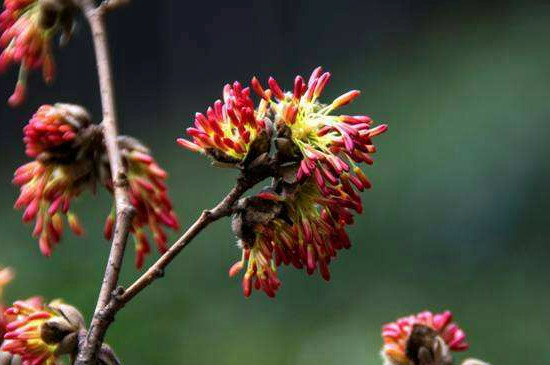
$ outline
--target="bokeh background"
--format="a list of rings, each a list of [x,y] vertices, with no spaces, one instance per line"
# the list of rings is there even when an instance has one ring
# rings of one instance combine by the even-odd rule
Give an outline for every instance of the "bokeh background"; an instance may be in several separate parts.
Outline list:
[[[126,364],[350,364],[379,365],[380,325],[402,315],[426,309],[452,309],[471,341],[469,354],[500,365],[550,364],[548,319],[550,315],[550,163],[550,4],[546,1],[348,0],[206,1],[202,2],[134,0],[132,5],[109,16],[122,133],[142,138],[154,151],[158,160],[170,172],[169,187],[184,228],[205,208],[213,206],[231,186],[235,171],[213,169],[205,159],[178,148],[174,140],[191,124],[192,116],[220,97],[225,82],[274,75],[287,86],[296,74],[308,75],[315,66],[323,65],[334,74],[326,93],[328,100],[351,88],[362,89],[362,97],[348,109],[350,113],[362,111],[391,126],[389,132],[379,138],[375,164],[366,170],[375,187],[363,195],[366,210],[349,231],[355,247],[341,255],[331,268],[333,279],[329,284],[291,269],[282,269],[283,286],[274,301],[257,292],[249,300],[241,297],[240,280],[227,278],[227,269],[240,256],[227,220],[219,222],[193,242],[168,270],[167,275],[121,312],[107,337]],[[100,233],[111,204],[108,194],[87,195],[75,205],[88,233],[80,240],[68,233],[50,260],[42,258],[28,226],[20,223],[21,212],[11,210],[18,192],[9,182],[16,167],[25,162],[21,128],[40,104],[58,100],[86,105],[99,120],[100,109],[93,55],[87,27],[81,22],[74,40],[66,48],[56,53],[59,71],[55,85],[47,88],[36,74],[32,79],[28,103],[17,111],[0,106],[1,132],[0,200],[1,264],[16,267],[18,278],[6,291],[7,301],[40,293],[47,298],[61,297],[81,308],[88,317],[92,314],[109,247]],[[0,101],[9,97],[16,78],[15,70],[1,77]],[[133,250],[129,251],[121,282],[128,283],[139,274],[133,267]]]

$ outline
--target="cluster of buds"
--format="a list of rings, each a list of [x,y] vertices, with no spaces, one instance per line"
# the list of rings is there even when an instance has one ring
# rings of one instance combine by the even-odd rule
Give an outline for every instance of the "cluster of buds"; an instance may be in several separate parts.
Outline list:
[[[83,228],[77,216],[71,209],[72,201],[86,190],[94,192],[99,182],[112,192],[112,182],[109,164],[104,145],[101,125],[92,124],[90,114],[83,107],[67,104],[57,104],[41,106],[24,128],[24,139],[27,155],[35,160],[22,166],[16,170],[13,183],[21,188],[20,195],[15,204],[16,209],[24,209],[23,222],[34,222],[33,236],[38,239],[41,251],[45,256],[50,256],[55,245],[61,240],[65,217],[72,232],[78,235],[83,234]],[[166,249],[167,238],[162,226],[178,229],[178,221],[172,209],[165,184],[166,174],[155,162],[148,149],[132,138],[120,137],[119,142],[124,162],[128,171],[131,201],[137,213],[133,221],[132,230],[136,238],[137,246],[137,265],[141,267],[145,254],[150,251],[146,236],[142,230],[148,225],[161,252]],[[114,212],[107,218],[106,235],[111,236],[114,223]]]
[[[333,111],[350,103],[359,95],[358,91],[348,92],[329,104],[320,103],[319,97],[331,77],[319,67],[312,74],[307,85],[301,76],[296,77],[292,92],[284,92],[274,78],[268,78],[269,89],[264,89],[256,77],[251,80],[251,87],[261,99],[256,108],[250,94],[250,88],[237,83],[225,86],[223,102],[219,100],[205,114],[196,114],[194,127],[186,130],[192,140],[178,139],[178,143],[189,150],[209,155],[217,165],[228,165],[240,168],[244,176],[258,174],[259,167],[267,165],[274,180],[272,192],[259,194],[238,207],[233,226],[243,251],[241,260],[230,269],[231,277],[247,266],[243,281],[244,295],[249,296],[253,287],[262,290],[272,297],[281,284],[277,276],[277,266],[291,264],[312,274],[318,269],[322,277],[329,281],[330,275],[328,267],[338,250],[351,246],[345,227],[353,222],[353,211],[361,214],[363,207],[358,192],[370,187],[370,183],[358,165],[364,162],[372,164],[371,154],[376,151],[371,139],[388,129],[384,124],[373,128],[373,122],[368,116],[331,115]],[[273,155],[268,155],[273,144],[275,151]]]
[[[42,69],[44,79],[48,84],[54,79],[55,69],[52,50],[52,39],[57,33],[62,32],[62,43],[67,42],[72,33],[75,8],[72,1],[68,0],[4,0],[4,9],[0,16],[0,47],[4,49],[0,56],[0,72],[4,72],[12,63],[20,63],[19,77],[13,94],[8,101],[11,106],[21,105],[25,97],[28,72],[35,69]]]
[[[142,268],[145,257],[150,251],[150,245],[145,231],[145,227],[149,228],[151,232],[159,253],[164,253],[167,249],[167,235],[164,226],[178,231],[179,227],[178,218],[173,210],[171,202],[168,196],[165,181],[167,174],[156,162],[152,156],[150,150],[134,138],[123,136],[119,138],[119,145],[127,173],[130,202],[136,211],[132,222],[130,231],[133,235],[136,248],[136,256],[135,261],[136,267]],[[108,161],[105,157],[101,172],[103,184],[112,192],[113,188]],[[115,206],[106,220],[104,232],[107,239],[111,239],[115,220]]]
[[[21,359],[23,365],[53,365],[58,364],[58,360],[62,355],[69,354],[74,355],[78,345],[78,333],[85,328],[83,317],[77,309],[58,300],[45,305],[41,298],[34,297],[24,301],[17,301],[3,314],[11,320],[6,326],[6,331],[1,348],[3,352]]]
[[[452,322],[452,314],[448,311],[438,314],[426,311],[415,315],[401,318],[394,322],[384,325],[382,329],[382,336],[385,343],[381,353],[387,365],[452,365],[453,361],[451,351],[463,351],[469,348],[464,331]]]

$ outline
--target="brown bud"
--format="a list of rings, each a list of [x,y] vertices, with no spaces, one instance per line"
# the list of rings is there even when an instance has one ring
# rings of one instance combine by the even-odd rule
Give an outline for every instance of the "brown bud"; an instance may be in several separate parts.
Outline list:
[[[444,341],[439,336],[437,332],[430,327],[418,324],[415,324],[406,346],[406,356],[416,365],[452,365],[452,358],[448,348]]]
[[[237,212],[234,216],[232,222],[232,228],[235,235],[240,239],[242,244],[245,245],[252,246],[255,238],[255,227],[258,225],[264,225],[276,218],[286,215],[286,210],[284,204],[280,202],[261,198],[256,196],[241,199],[237,204]]]
[[[57,310],[71,325],[75,330],[85,327],[85,321],[81,313],[73,306],[63,303],[54,303],[50,304],[50,307]]]
[[[249,147],[248,153],[242,163],[245,168],[249,166],[253,163],[257,164],[256,159],[261,156],[265,156],[269,157],[268,153],[269,153],[271,145],[270,141],[270,137],[266,131],[262,131],[252,142]]]
[[[80,330],[84,328],[84,319],[80,312],[75,307],[56,301],[49,304],[49,307],[53,310],[58,312],[58,315],[45,322],[41,327],[41,337],[44,342],[57,345],[56,353],[57,355],[73,353],[76,349],[78,345],[78,334]]]
[[[70,124],[77,128],[81,128],[86,127],[91,124],[91,116],[89,112],[83,107],[79,105],[66,103],[56,103],[54,106],[63,112],[65,121]]]

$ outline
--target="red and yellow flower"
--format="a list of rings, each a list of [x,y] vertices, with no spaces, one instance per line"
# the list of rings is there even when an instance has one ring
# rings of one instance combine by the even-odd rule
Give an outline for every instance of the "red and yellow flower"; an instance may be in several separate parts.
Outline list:
[[[300,152],[300,167],[297,173],[298,180],[302,182],[313,175],[322,192],[326,192],[325,185],[337,185],[338,178],[350,181],[359,191],[370,187],[370,183],[358,165],[363,162],[372,165],[373,161],[370,155],[377,151],[371,139],[387,130],[386,124],[373,127],[373,122],[370,117],[363,115],[333,115],[334,111],[350,103],[360,95],[360,91],[352,90],[342,95],[328,104],[322,103],[319,98],[330,79],[331,75],[318,67],[312,74],[307,84],[301,76],[296,76],[293,92],[284,92],[274,78],[269,78],[269,89],[265,90],[255,77],[252,81],[252,86],[258,95],[269,102],[275,123],[278,127],[285,126],[290,132],[291,140]]]
[[[208,108],[206,114],[196,113],[194,127],[188,128],[187,133],[193,140],[180,138],[176,141],[183,147],[195,152],[199,152],[208,155],[218,163],[223,164],[234,165],[245,160],[255,141],[266,132],[266,124],[265,115],[267,104],[263,101],[256,110],[250,95],[250,91],[248,87],[243,88],[239,82],[235,82],[231,85],[227,84],[223,90],[223,101],[217,100],[212,107]]]
[[[382,355],[388,365],[414,365],[414,359],[409,358],[408,352],[410,352],[411,336],[416,326],[422,326],[427,328],[433,330],[449,350],[456,351],[463,351],[469,348],[464,331],[452,322],[452,313],[449,311],[437,314],[427,311],[414,315],[401,318],[394,322],[384,325],[382,329],[382,336],[384,340],[384,346],[382,350]]]
[[[230,271],[230,276],[234,276],[247,265],[243,281],[243,291],[246,297],[251,294],[251,288],[261,289],[272,298],[281,284],[277,276],[277,269],[281,264],[294,266],[299,269],[305,269],[310,276],[318,269],[324,280],[330,280],[329,265],[339,250],[352,246],[344,226],[353,223],[353,210],[361,210],[361,202],[357,194],[352,190],[353,195],[347,194],[340,186],[332,188],[329,195],[323,195],[315,184],[310,180],[283,197],[273,193],[262,193],[255,197],[255,203],[247,206],[241,215],[264,216],[258,222],[250,219],[244,221],[239,217],[239,226],[236,232],[241,238],[239,243],[243,250],[242,260],[233,265]],[[266,214],[262,200],[275,202],[270,214]],[[244,225],[251,225],[252,235],[242,234]],[[255,209],[261,209],[263,213],[254,213]],[[245,239],[241,236],[252,236]]]
[[[73,307],[67,305],[58,300],[45,305],[40,297],[34,297],[24,301],[16,301],[10,308],[5,311],[5,316],[9,317],[10,321],[6,326],[7,331],[4,335],[1,350],[21,357],[23,365],[55,365],[61,355],[74,351],[78,343],[77,337],[78,332],[84,325],[84,321],[80,313]]]

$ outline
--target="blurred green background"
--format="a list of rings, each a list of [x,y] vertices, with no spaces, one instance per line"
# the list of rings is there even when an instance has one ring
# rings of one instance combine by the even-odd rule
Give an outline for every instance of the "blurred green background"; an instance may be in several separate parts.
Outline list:
[[[236,79],[247,81],[254,73],[264,79],[271,73],[288,86],[296,73],[307,74],[320,63],[334,74],[326,93],[327,100],[353,88],[362,89],[362,97],[348,109],[350,113],[362,112],[390,125],[389,131],[378,139],[374,166],[365,169],[375,187],[363,195],[365,212],[349,230],[354,246],[331,265],[332,281],[328,283],[288,267],[281,270],[283,285],[274,301],[256,291],[249,300],[241,295],[240,280],[227,278],[227,270],[240,255],[227,220],[216,223],[192,243],[167,271],[167,275],[121,312],[107,337],[126,364],[347,364],[380,365],[380,325],[401,316],[427,309],[438,311],[452,309],[458,322],[466,331],[472,348],[465,354],[503,365],[550,363],[548,348],[550,305],[550,162],[550,46],[550,6],[547,1],[281,1],[189,4],[177,1],[152,2],[135,0],[133,5],[110,16],[122,131],[140,138],[152,147],[159,162],[170,172],[170,192],[184,228],[205,208],[213,206],[231,186],[236,172],[211,168],[205,159],[178,148],[174,140],[190,125],[194,111],[202,111],[220,95],[223,84]],[[88,233],[78,240],[68,232],[50,260],[41,257],[29,226],[20,223],[21,213],[11,210],[18,192],[9,182],[16,167],[25,161],[20,129],[39,104],[56,100],[83,103],[98,117],[100,110],[88,32],[82,24],[69,48],[56,53],[60,71],[56,84],[48,89],[35,75],[26,107],[13,111],[1,106],[0,229],[3,238],[0,264],[15,267],[18,279],[5,292],[6,301],[38,294],[51,298],[60,297],[82,309],[88,318],[92,314],[109,247],[101,234],[104,219],[110,208],[110,197],[103,192],[94,197],[88,194],[75,205]],[[139,274],[133,267],[133,251],[130,245],[121,283],[128,283]],[[15,72],[1,77],[1,98],[6,100],[14,83]]]

